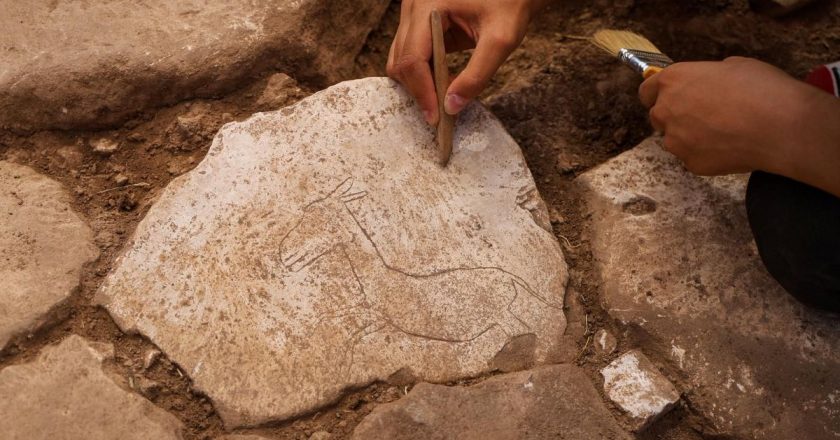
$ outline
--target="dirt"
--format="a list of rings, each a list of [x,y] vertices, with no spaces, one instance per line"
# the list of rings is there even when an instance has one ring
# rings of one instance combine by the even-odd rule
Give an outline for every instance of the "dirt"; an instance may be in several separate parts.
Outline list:
[[[821,0],[781,20],[753,13],[745,0],[707,0],[691,2],[660,0],[559,0],[538,17],[524,43],[503,66],[482,98],[522,147],[542,195],[549,206],[555,234],[563,246],[570,269],[568,336],[575,338],[579,350],[569,358],[589,371],[594,383],[600,383],[599,370],[607,360],[595,351],[591,335],[604,327],[619,339],[618,351],[642,345],[647,335],[627,333],[607,316],[598,303],[599,284],[586,235],[590,223],[572,179],[579,174],[632,147],[651,133],[645,111],[635,96],[640,80],[630,71],[579,38],[603,27],[629,28],[644,33],[675,60],[713,60],[732,55],[752,56],[769,61],[800,78],[814,65],[840,59],[840,4]],[[116,345],[116,360],[110,367],[128,388],[136,388],[156,404],[176,415],[186,425],[186,439],[212,438],[225,430],[209,399],[193,391],[189,379],[164,355],[146,370],[143,359],[154,346],[142,337],[121,332],[103,309],[91,305],[91,298],[136,226],[162,190],[173,178],[193,168],[204,156],[216,131],[225,123],[245,119],[253,113],[291,104],[328,84],[304,83],[290,91],[288,79],[281,76],[246,78],[238,90],[220,99],[189,101],[142,115],[114,131],[52,131],[18,134],[0,132],[0,158],[25,164],[62,182],[75,195],[75,208],[90,221],[103,256],[85,269],[80,289],[54,312],[53,324],[32,335],[21,336],[0,355],[0,367],[32,360],[44,345],[51,344],[71,333]],[[382,383],[351,391],[334,405],[309,416],[241,432],[259,433],[278,439],[305,439],[318,430],[332,431],[334,438],[346,438],[355,426],[375,405],[395,400],[411,388],[396,380],[400,386]],[[398,23],[399,3],[393,2],[379,27],[370,35],[351,77],[383,75],[388,49]],[[700,416],[692,412],[689,401],[661,420],[638,438],[679,440],[717,438]],[[95,153],[90,145],[104,137],[120,144],[114,153]],[[451,56],[453,70],[465,65],[467,53]],[[667,372],[676,370],[654,352],[654,361]],[[453,385],[467,385],[484,379],[474,378]],[[668,374],[679,385],[680,377]]]

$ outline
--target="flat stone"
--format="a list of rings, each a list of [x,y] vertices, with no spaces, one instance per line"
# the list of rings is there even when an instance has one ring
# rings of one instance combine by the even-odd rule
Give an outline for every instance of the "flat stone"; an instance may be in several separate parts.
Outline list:
[[[601,370],[604,380],[604,392],[610,399],[636,421],[636,429],[642,429],[667,412],[679,401],[680,397],[679,393],[670,381],[664,377],[644,354],[637,350],[632,350],[623,354]]]
[[[503,366],[536,364],[552,360],[566,325],[562,309],[567,273],[562,253],[548,225],[548,215],[518,146],[490,113],[476,104],[463,113],[455,135],[455,154],[447,169],[435,164],[435,138],[408,94],[385,77],[341,83],[280,111],[258,114],[243,122],[224,126],[204,160],[192,171],[172,181],[138,227],[130,245],[100,289],[96,300],[105,306],[123,330],[145,334],[194,380],[195,387],[208,395],[228,428],[294,417],[334,401],[348,388],[385,380],[398,371],[425,381],[442,382],[491,372],[497,355],[504,357]]]
[[[14,335],[34,331],[48,320],[51,309],[69,296],[79,286],[81,269],[85,263],[95,260],[99,252],[93,241],[93,234],[87,225],[71,208],[69,194],[59,183],[34,171],[30,168],[5,161],[0,161],[0,258],[0,350],[4,347]]]
[[[109,344],[91,343],[76,335],[72,335],[57,345],[44,348],[38,358],[29,363],[9,366],[0,371],[0,415],[0,431],[8,439],[64,439],[69,440],[143,439],[181,440],[182,425],[175,417],[141,397],[118,386],[103,370],[103,364],[113,359],[113,347]]]
[[[768,275],[757,254],[744,209],[745,176],[705,178],[691,175],[652,138],[637,147],[580,176],[593,220],[591,241],[596,265],[604,282],[602,298],[606,311],[624,324],[638,328],[651,337],[642,341],[646,353],[664,353],[686,383],[678,384],[694,409],[705,415],[717,432],[748,438],[779,439],[801,438],[818,439],[835,438],[840,431],[840,342],[840,322],[832,318],[801,306]]]
[[[370,32],[378,23],[388,4],[388,0],[220,0],[209,4],[203,0],[170,1],[166,0],[90,2],[85,0],[67,0],[58,2],[23,3],[16,0],[0,0],[0,51],[3,61],[0,71],[0,126],[29,129],[56,128],[91,128],[115,125],[146,109],[165,105],[194,97],[213,97],[239,87],[244,79],[271,70],[283,71],[300,80],[333,82],[346,75]]]
[[[631,438],[617,423],[606,407],[583,370],[572,365],[564,364],[496,376],[470,387],[450,387],[425,383],[420,383],[405,397],[397,401],[379,406],[356,427],[351,439],[366,440],[382,439],[419,440],[468,439],[530,439],[607,439],[618,440]]]

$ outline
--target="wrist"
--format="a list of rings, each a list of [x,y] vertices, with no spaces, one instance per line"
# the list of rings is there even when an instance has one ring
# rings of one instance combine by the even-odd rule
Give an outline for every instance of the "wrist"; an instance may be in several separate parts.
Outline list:
[[[803,84],[795,106],[787,109],[792,117],[784,125],[777,137],[774,157],[767,160],[762,169],[777,174],[782,175],[836,194],[839,186],[840,166],[840,100],[833,96],[811,86]]]

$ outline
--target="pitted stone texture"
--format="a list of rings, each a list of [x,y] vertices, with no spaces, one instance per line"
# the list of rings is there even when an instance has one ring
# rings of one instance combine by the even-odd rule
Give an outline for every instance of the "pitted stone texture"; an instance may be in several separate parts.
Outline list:
[[[180,440],[182,426],[176,418],[143,398],[119,387],[103,370],[103,363],[113,358],[113,348],[108,344],[90,343],[75,334],[55,346],[46,347],[35,361],[29,363],[9,366],[0,371],[0,430],[4,439],[15,440],[33,439],[104,440],[110,439],[133,440],[157,439],[164,440]]]
[[[97,294],[122,329],[144,333],[192,376],[196,387],[211,397],[228,427],[288,418],[334,401],[344,389],[383,380],[404,367],[421,380],[440,382],[487,372],[497,352],[515,353],[539,363],[552,358],[566,324],[562,309],[567,270],[557,241],[534,220],[544,217],[545,208],[518,147],[495,118],[479,106],[470,107],[461,118],[455,137],[456,153],[447,169],[435,165],[434,136],[409,96],[389,79],[373,78],[339,84],[278,112],[259,114],[242,123],[224,126],[205,159],[196,169],[172,182],[138,227],[131,244]]]
[[[60,184],[27,167],[0,160],[0,350],[6,345],[12,336],[34,330],[44,323],[49,311],[68,296],[79,285],[81,268],[84,264],[97,258],[98,250],[93,243],[93,234],[86,224],[70,207],[70,197]]]
[[[620,356],[601,370],[604,380],[604,391],[607,396],[635,420],[635,429],[642,429],[659,417],[669,411],[680,400],[680,395],[671,382],[661,374],[646,356],[637,350],[632,350]]]
[[[830,439],[840,434],[840,345],[840,324],[837,319],[806,309],[784,292],[765,270],[757,254],[748,225],[743,199],[745,179],[741,176],[706,178],[692,176],[652,139],[581,176],[593,219],[592,251],[604,282],[603,302],[606,310],[616,319],[649,332],[649,351],[669,355],[672,364],[684,371],[685,384],[678,384],[695,409],[702,411],[718,431],[748,438],[779,439],[801,438]]]
[[[353,435],[353,440],[479,440],[602,439],[621,440],[630,438],[617,424],[583,371],[573,365],[557,365],[493,377],[472,387],[453,387],[420,383],[405,397],[395,402],[379,406],[359,424]]]
[[[194,97],[212,97],[240,86],[242,80],[249,76],[273,69],[288,73],[297,79],[335,82],[346,75],[369,32],[379,21],[388,4],[387,0],[183,0],[114,0],[106,1],[66,0],[54,2],[23,2],[16,0],[0,0],[0,60],[0,125],[30,129],[110,126],[123,121],[143,110]]]

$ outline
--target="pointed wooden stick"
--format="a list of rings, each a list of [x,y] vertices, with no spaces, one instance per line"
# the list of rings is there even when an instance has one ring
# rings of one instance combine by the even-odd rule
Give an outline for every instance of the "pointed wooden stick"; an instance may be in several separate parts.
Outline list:
[[[437,126],[438,156],[439,163],[445,167],[448,163],[452,154],[454,127],[455,120],[453,116],[446,113],[444,109],[444,103],[446,92],[450,83],[448,66],[446,60],[446,52],[444,44],[444,38],[441,17],[437,10],[433,10],[430,17],[432,33],[432,42],[433,49],[432,53],[434,76],[438,105],[439,115],[439,121]]]

